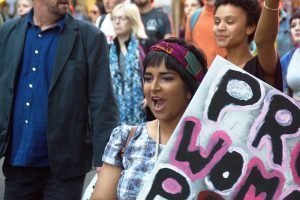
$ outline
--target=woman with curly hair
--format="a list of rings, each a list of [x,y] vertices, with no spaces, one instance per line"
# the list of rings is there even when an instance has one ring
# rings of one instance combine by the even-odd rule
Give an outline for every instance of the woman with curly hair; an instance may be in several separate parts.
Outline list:
[[[282,86],[281,67],[278,55],[275,47],[275,43],[278,30],[279,2],[281,0],[266,0],[261,12],[260,7],[257,0],[216,0],[215,4],[215,8],[214,31],[217,43],[219,47],[227,48],[227,60],[238,66],[246,71],[276,88],[282,91]],[[253,56],[249,49],[249,44],[254,38],[257,48],[257,55]]]

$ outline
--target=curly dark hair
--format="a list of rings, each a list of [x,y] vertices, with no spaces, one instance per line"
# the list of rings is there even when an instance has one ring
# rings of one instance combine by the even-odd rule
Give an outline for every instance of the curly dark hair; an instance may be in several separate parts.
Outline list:
[[[216,0],[215,3],[215,13],[219,6],[229,4],[242,9],[246,13],[247,19],[247,26],[251,26],[255,25],[256,26],[259,20],[261,9],[257,0]],[[253,39],[254,38],[255,30],[250,36],[249,34],[248,42],[250,43]]]
[[[187,71],[174,57],[164,52],[160,51],[150,51],[146,56],[143,62],[144,70],[143,74],[146,70],[146,68],[150,66],[157,67],[164,62],[167,69],[176,71],[180,76],[185,84],[188,90],[191,92],[192,96],[194,95],[200,83],[200,82],[196,81],[194,77],[189,73]],[[193,45],[180,38],[171,37],[171,38],[160,40],[164,41],[178,44],[184,47],[194,54],[194,55],[200,64],[202,65],[202,69],[205,74],[207,70],[207,62],[205,54],[199,49]]]
[[[291,16],[289,23],[291,25],[292,20],[296,19],[300,19],[300,9],[298,9],[294,11]]]

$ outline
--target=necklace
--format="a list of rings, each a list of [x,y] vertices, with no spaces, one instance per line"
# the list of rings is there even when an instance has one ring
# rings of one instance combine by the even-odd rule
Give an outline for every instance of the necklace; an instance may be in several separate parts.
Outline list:
[[[155,159],[158,160],[159,149],[160,137],[160,125],[159,120],[157,120],[157,124],[156,137],[156,144],[155,155]]]

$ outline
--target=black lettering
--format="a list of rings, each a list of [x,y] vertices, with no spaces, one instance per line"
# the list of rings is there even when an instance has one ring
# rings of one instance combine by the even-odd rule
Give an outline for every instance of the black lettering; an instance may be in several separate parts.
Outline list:
[[[297,177],[300,178],[300,150],[297,155],[296,161],[295,164],[295,168],[297,173]]]
[[[279,95],[274,95],[271,100],[268,112],[265,117],[262,125],[252,143],[253,147],[258,147],[259,144],[262,138],[267,135],[270,137],[272,145],[273,157],[273,161],[275,164],[282,165],[283,153],[283,146],[281,138],[283,134],[284,135],[293,134],[297,132],[300,126],[300,111],[298,107],[283,96]],[[292,118],[292,122],[289,124],[283,125],[278,122],[275,117],[278,111],[282,110],[288,110],[291,114]]]
[[[242,156],[238,152],[232,151],[234,152],[227,152],[219,162],[212,169],[209,175],[209,179],[213,184],[215,188],[221,191],[227,190],[233,187],[233,186],[237,181],[241,175],[242,173],[243,165],[244,161]]]
[[[296,191],[298,190],[291,192],[290,194],[286,196],[283,200],[299,200],[300,198],[300,191]]]
[[[212,149],[209,155],[205,158],[201,156],[198,149],[194,151],[190,151],[188,148],[191,141],[192,134],[195,124],[194,122],[190,121],[186,121],[184,125],[183,134],[183,136],[178,149],[176,156],[176,160],[182,162],[189,162],[189,166],[191,170],[192,173],[195,174],[199,172],[203,169],[211,162],[213,158],[216,154],[218,152],[222,149],[225,142],[222,138],[218,138],[218,140],[214,147]]]
[[[255,187],[255,194],[257,197],[260,193],[265,192],[266,194],[266,200],[272,200],[274,196],[278,186],[279,186],[280,180],[278,177],[273,177],[269,179],[264,178],[258,168],[256,166],[252,168],[251,171],[244,184],[238,192],[234,199],[237,200],[245,199],[245,197],[251,185]]]
[[[223,77],[221,81],[218,86],[218,90],[215,93],[211,101],[210,105],[208,109],[208,117],[210,120],[217,121],[219,114],[222,110],[225,107],[232,104],[240,106],[251,105],[257,102],[261,97],[261,92],[259,82],[254,78],[244,73],[232,70],[228,70],[228,71]],[[250,99],[246,100],[241,100],[234,97],[229,94],[228,95],[227,87],[229,83],[230,80],[235,80],[242,81],[248,84],[252,91],[252,95],[253,95]]]

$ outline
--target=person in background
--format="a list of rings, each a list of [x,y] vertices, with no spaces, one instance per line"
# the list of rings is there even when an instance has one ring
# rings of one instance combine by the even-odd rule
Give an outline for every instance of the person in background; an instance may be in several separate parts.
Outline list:
[[[148,38],[147,40],[142,40],[141,43],[146,54],[149,50],[149,47],[161,40],[172,36],[173,35],[172,30],[170,18],[166,12],[160,8],[156,8],[152,6],[153,0],[133,0],[133,1],[138,7],[141,14],[141,16]]]
[[[4,22],[2,16],[0,14],[0,28],[1,26]]]
[[[85,175],[91,168],[94,154],[94,166],[101,166],[101,157],[108,138],[118,122],[118,111],[111,83],[106,39],[103,33],[91,24],[81,20],[74,19],[69,13],[69,0],[33,0],[33,9],[27,15],[10,20],[0,27],[0,128],[1,132],[0,145],[0,157],[5,156],[3,171],[5,178],[4,200],[27,199],[79,200],[81,196]]]
[[[100,171],[95,188],[92,194],[92,200],[109,199],[136,199],[143,185],[147,180],[160,154],[163,150],[202,80],[206,72],[207,65],[205,55],[194,46],[188,44],[183,40],[176,38],[163,39],[155,45],[151,47],[149,52],[146,56],[144,62],[144,83],[143,88],[145,97],[150,108],[157,119],[140,124],[136,128],[131,139],[127,141],[130,133],[132,130],[132,126],[125,125],[115,128],[107,145],[102,159],[104,163]],[[123,157],[120,156],[120,150],[126,147]],[[193,70],[189,70],[192,66]]]
[[[218,46],[215,39],[213,30],[214,22],[214,4],[215,0],[206,0],[205,3],[204,7],[200,10],[196,10],[188,19],[186,23],[185,34],[185,39],[190,42],[194,43],[196,44],[198,48],[202,49],[207,57],[208,65],[209,68],[216,55],[218,55],[224,57],[225,57],[226,53],[225,49]],[[195,19],[195,23],[191,23],[192,18],[194,21]]]
[[[126,0],[103,0],[104,7],[107,14],[102,15],[97,18],[96,23],[96,27],[100,28],[100,29],[106,36],[108,44],[110,45],[113,43],[113,39],[114,39],[116,35],[115,33],[111,19],[111,12],[114,7],[118,4],[123,2]]]
[[[184,3],[184,16],[183,20],[182,25],[180,28],[179,33],[179,38],[180,38],[184,39],[185,33],[186,22],[189,17],[190,17],[193,12],[199,8],[201,8],[205,5],[204,4],[202,0],[185,0]]]
[[[291,36],[289,27],[290,17],[291,17],[282,7],[282,3],[280,3],[279,10],[279,28],[276,41],[277,49],[279,57],[281,57],[290,50],[294,48],[293,43]]]
[[[296,10],[296,11],[292,13],[290,21],[290,30],[292,39],[294,43],[295,47],[284,55],[281,59],[283,78],[283,90],[284,92],[292,97],[300,104],[300,50],[300,10]]]
[[[276,41],[276,47],[280,58],[286,53],[290,50],[293,49],[293,44],[292,39],[290,33],[289,20],[290,22],[290,14],[286,12],[283,8],[282,4],[282,0],[281,0],[279,6],[279,28]],[[251,50],[254,56],[256,53],[256,46],[254,42],[251,42],[250,47]],[[261,8],[264,6],[264,0],[258,0],[258,2]]]
[[[82,20],[89,21],[89,16],[88,18],[87,10],[86,6],[80,3],[76,3],[74,9],[73,17],[76,19]]]
[[[9,5],[8,2],[5,0],[0,0],[0,15],[3,21],[5,22],[9,20],[13,17],[10,13],[9,11],[10,7],[10,3]]]
[[[282,91],[282,78],[281,67],[275,44],[278,28],[278,24],[279,0],[266,0],[262,9],[262,13],[257,0],[216,0],[215,5],[214,33],[219,47],[226,48],[227,52],[227,59],[234,64],[251,74],[265,82]],[[257,55],[253,57],[249,48],[249,44],[253,39],[254,37],[257,48]]]
[[[32,8],[33,4],[32,0],[18,0],[17,5],[17,15],[19,16],[23,16],[29,12]]]
[[[184,5],[184,14],[187,16],[189,16],[197,9],[204,6],[204,4],[202,0],[185,0]]]
[[[92,23],[96,25],[96,22],[99,16],[100,17],[101,15],[105,15],[106,13],[103,2],[96,2],[92,7],[89,12],[89,18]]]
[[[136,125],[145,121],[145,112],[142,106],[142,102],[144,98],[142,86],[142,56],[143,54],[142,49],[139,45],[139,40],[147,38],[138,8],[135,4],[127,3],[121,3],[114,7],[111,13],[111,18],[116,35],[110,48],[109,58],[111,75],[113,83],[113,86],[119,109],[120,120],[120,124],[125,124]]]

